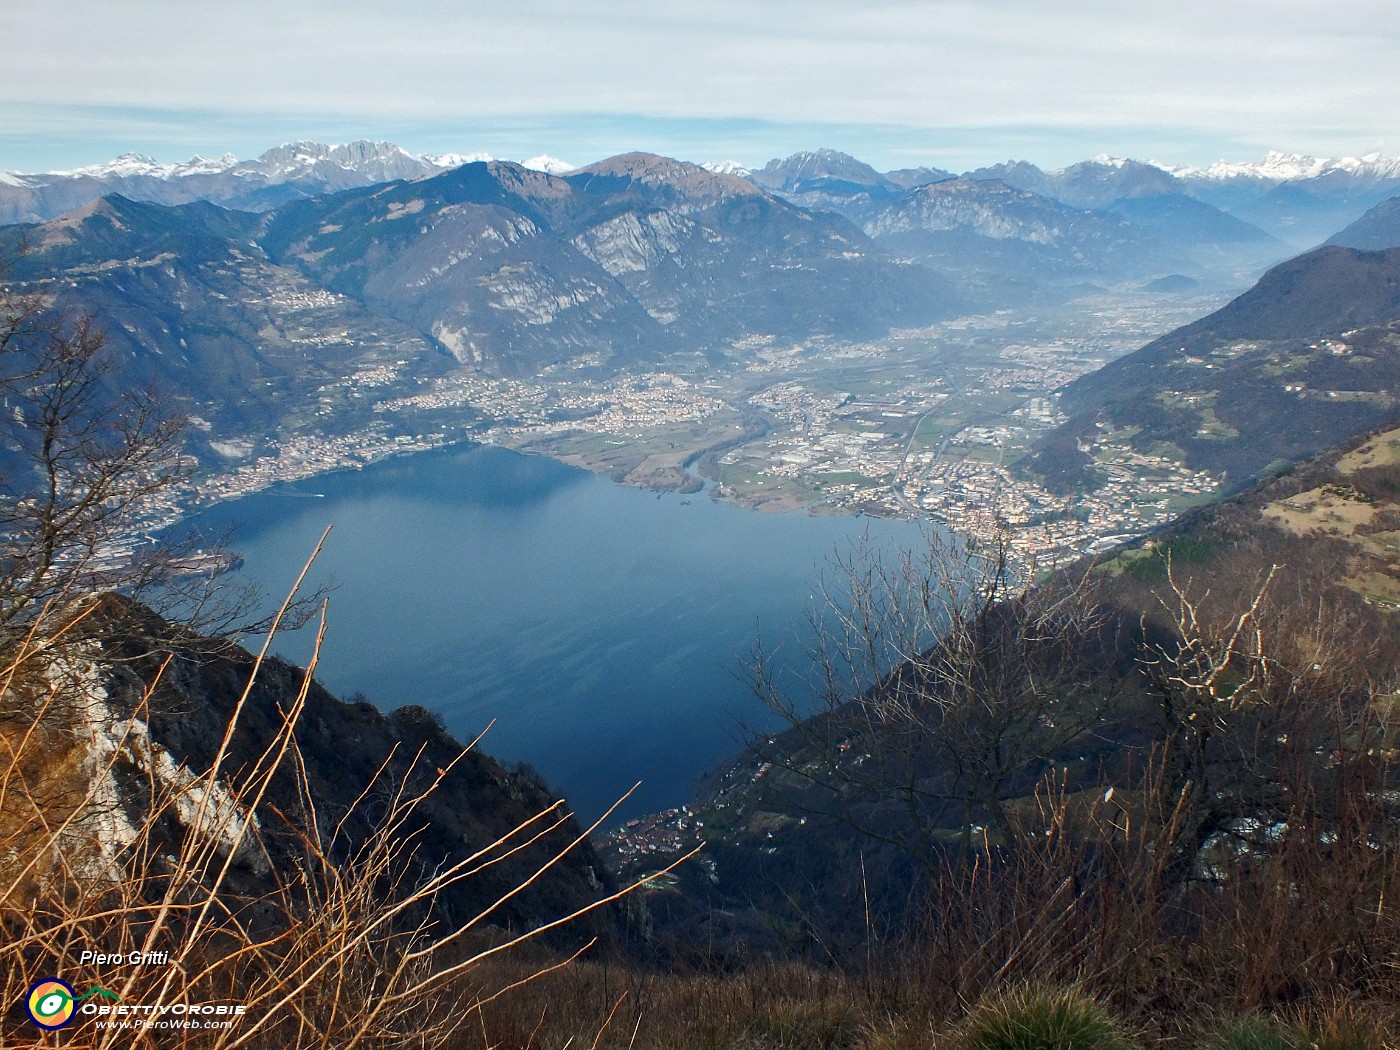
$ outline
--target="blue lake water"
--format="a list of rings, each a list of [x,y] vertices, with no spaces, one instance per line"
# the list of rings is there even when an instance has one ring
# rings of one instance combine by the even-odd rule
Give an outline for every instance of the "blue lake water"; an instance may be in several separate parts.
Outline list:
[[[470,739],[495,720],[481,747],[501,760],[532,763],[583,817],[595,817],[637,780],[643,785],[619,813],[621,817],[686,802],[698,776],[741,746],[741,725],[769,728],[775,721],[742,682],[742,664],[758,637],[795,655],[820,574],[836,550],[849,551],[864,533],[877,545],[916,546],[925,541],[912,523],[841,517],[759,513],[692,497],[626,488],[552,460],[477,446],[414,455],[276,488],[206,511],[194,523],[213,532],[234,526],[234,547],[246,557],[244,572],[280,600],[327,524],[335,528],[311,575],[313,582],[335,581],[318,678],[342,698],[361,692],[386,711],[411,702],[438,712],[455,736]],[[298,664],[307,661],[313,640],[309,629],[279,638],[276,651]]]

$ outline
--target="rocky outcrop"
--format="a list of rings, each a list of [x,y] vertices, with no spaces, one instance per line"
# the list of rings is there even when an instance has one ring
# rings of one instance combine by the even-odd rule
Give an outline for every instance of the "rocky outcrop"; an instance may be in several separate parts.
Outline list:
[[[428,710],[414,705],[386,714],[367,702],[342,703],[292,666],[274,658],[260,664],[245,649],[183,634],[134,603],[110,597],[84,623],[84,636],[30,662],[38,673],[15,675],[4,697],[0,732],[23,764],[12,769],[7,824],[25,810],[42,858],[14,850],[0,861],[6,868],[32,867],[31,887],[62,875],[94,886],[146,880],[157,886],[192,851],[218,858],[208,870],[222,870],[220,896],[230,910],[246,909],[249,923],[276,921],[272,901],[324,859],[346,879],[362,878],[367,843],[386,834],[395,860],[368,880],[386,894],[401,894],[474,855],[477,873],[447,886],[432,903],[437,922],[525,933],[571,913],[608,894],[612,882],[564,804],[533,774],[513,772],[451,738]],[[616,916],[600,912],[566,928],[561,937],[572,943],[612,934]],[[39,825],[62,828],[57,836],[38,833]]]

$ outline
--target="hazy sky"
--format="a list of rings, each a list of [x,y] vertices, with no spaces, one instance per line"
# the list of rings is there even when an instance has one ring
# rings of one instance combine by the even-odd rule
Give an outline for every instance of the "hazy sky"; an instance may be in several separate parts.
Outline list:
[[[0,170],[38,171],[96,162],[130,150],[168,161],[232,152],[243,158],[289,140],[389,139],[415,152],[482,151],[517,160],[543,151],[579,163],[638,148],[694,160],[735,158],[750,164],[823,144],[853,153],[883,168],[928,164],[960,170],[1013,157],[1055,167],[1100,153],[1189,162],[1254,159],[1270,148],[1328,156],[1400,151],[1400,3],[1395,0],[801,0],[611,0],[514,0],[508,3],[437,0],[0,0]]]

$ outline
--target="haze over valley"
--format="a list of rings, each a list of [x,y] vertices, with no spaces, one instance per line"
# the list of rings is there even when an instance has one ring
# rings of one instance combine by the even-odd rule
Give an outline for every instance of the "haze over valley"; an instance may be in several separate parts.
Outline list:
[[[164,165],[136,157],[65,174],[5,176],[0,205],[28,221],[4,230],[14,277],[67,306],[102,314],[129,383],[153,376],[192,418],[190,450],[199,462],[194,488],[166,493],[148,521],[151,532],[184,510],[319,472],[467,439],[552,455],[634,485],[691,490],[765,509],[929,517],[971,536],[1009,528],[1022,555],[1051,562],[1160,524],[1280,458],[1204,457],[1182,441],[1125,439],[1133,419],[1078,432],[1066,454],[1066,385],[1226,303],[1273,264],[1329,233],[1369,246],[1359,229],[1386,231],[1383,202],[1400,188],[1400,163],[1377,157],[1341,162],[1271,155],[1258,164],[1194,168],[1098,158],[1048,173],[1024,161],[957,175],[931,167],[884,172],[831,149],[797,154],[754,170],[632,153],[576,169],[547,157],[529,163],[414,156],[384,142],[344,145],[289,144],[257,159]],[[1227,415],[1201,432],[1217,446],[1249,447]],[[1320,321],[1316,335],[1340,338],[1349,324]],[[1355,389],[1310,392],[1356,406]],[[1184,393],[1188,405],[1213,396],[1205,388]],[[1294,457],[1326,446],[1303,439]],[[1387,300],[1368,321],[1386,321]]]

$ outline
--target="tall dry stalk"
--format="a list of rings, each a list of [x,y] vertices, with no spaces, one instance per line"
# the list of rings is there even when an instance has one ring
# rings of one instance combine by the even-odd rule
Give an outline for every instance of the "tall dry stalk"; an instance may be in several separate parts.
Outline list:
[[[614,902],[641,883],[597,897],[530,930],[504,935],[491,926],[504,907],[558,867],[603,819],[581,833],[561,804],[550,805],[469,854],[426,870],[417,852],[425,804],[461,759],[426,769],[422,751],[404,763],[393,753],[369,776],[353,805],[333,819],[319,811],[297,736],[325,630],[324,607],[312,660],[258,753],[231,761],[232,746],[282,616],[275,618],[208,768],[195,772],[177,764],[149,735],[149,703],[171,661],[162,665],[129,718],[115,719],[100,686],[92,633],[65,649],[53,643],[93,615],[91,605],[53,631],[37,623],[0,672],[6,715],[0,727],[0,988],[8,1004],[22,1003],[32,982],[49,975],[64,978],[84,999],[74,1026],[49,1036],[13,1016],[8,1039],[103,1048],[148,1046],[330,1048],[445,1045],[481,1005],[508,989],[474,992],[463,978],[484,963]],[[505,862],[529,861],[528,874],[465,920],[446,926],[434,905],[448,893]],[[166,953],[164,965],[113,965],[84,961],[83,953]],[[282,813],[269,800],[274,777],[292,780],[301,816]],[[346,827],[369,816],[371,831],[345,856]],[[280,839],[297,844],[290,853],[268,851],[273,822]],[[189,1015],[186,1004],[209,1004],[225,1013]],[[283,607],[295,600],[305,569]]]

